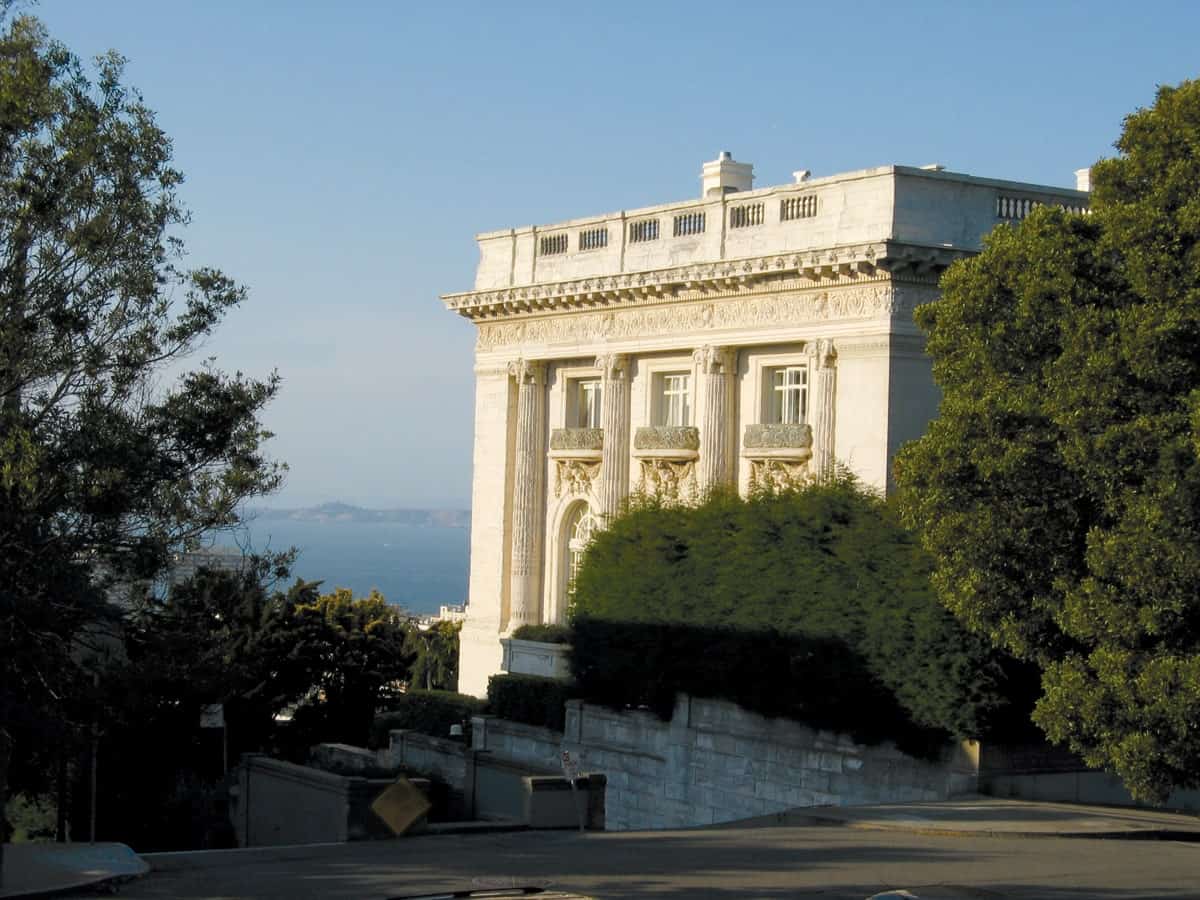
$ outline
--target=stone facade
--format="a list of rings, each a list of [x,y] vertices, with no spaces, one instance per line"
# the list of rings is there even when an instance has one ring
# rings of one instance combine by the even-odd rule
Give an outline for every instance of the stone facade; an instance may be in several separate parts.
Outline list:
[[[725,156],[705,166],[701,199],[477,236],[481,255],[473,291],[444,296],[446,307],[476,323],[476,401],[469,603],[461,639],[460,689],[482,696],[489,676],[502,670],[501,640],[522,624],[564,621],[572,572],[589,537],[633,489],[688,503],[713,486],[794,485],[844,464],[868,484],[887,491],[890,463],[900,444],[921,434],[939,402],[912,310],[936,299],[938,276],[950,262],[978,251],[984,233],[1045,203],[1084,209],[1086,192],[897,166],[877,168],[775,187],[751,191],[752,168]]]

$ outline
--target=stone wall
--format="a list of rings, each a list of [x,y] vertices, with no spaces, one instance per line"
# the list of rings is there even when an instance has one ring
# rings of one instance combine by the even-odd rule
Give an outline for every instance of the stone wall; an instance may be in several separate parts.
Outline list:
[[[812,729],[791,721],[766,719],[728,702],[680,696],[671,722],[662,722],[650,713],[638,711],[617,712],[577,701],[569,701],[563,747],[575,756],[582,771],[601,773],[607,777],[606,818],[608,830],[686,827],[735,820],[809,806],[940,800],[975,791],[978,768],[975,744],[946,750],[942,760],[932,763],[906,756],[889,743],[872,747],[855,743],[846,736]]]
[[[532,770],[543,770],[549,773],[561,773],[561,756],[563,734],[552,730],[497,718],[493,716],[477,716],[472,718],[472,735],[473,749],[488,752],[495,757],[524,764]]]

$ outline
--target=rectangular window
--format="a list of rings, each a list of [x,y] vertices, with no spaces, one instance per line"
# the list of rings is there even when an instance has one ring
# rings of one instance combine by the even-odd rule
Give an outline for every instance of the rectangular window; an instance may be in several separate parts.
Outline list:
[[[767,370],[769,375],[768,424],[804,424],[807,420],[807,368],[803,366],[787,366]]]
[[[686,426],[690,424],[691,417],[690,400],[690,374],[663,374],[660,378],[657,402],[656,424],[662,426]]]
[[[587,379],[577,381],[576,412],[576,418],[575,427],[588,428],[601,428],[601,401],[602,391],[600,379]]]

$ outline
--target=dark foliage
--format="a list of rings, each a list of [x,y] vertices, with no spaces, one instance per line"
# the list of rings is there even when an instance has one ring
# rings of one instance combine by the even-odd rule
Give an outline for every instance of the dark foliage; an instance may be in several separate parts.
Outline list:
[[[513,632],[512,637],[521,640],[558,644],[569,644],[571,640],[571,630],[568,626],[549,624],[527,624],[518,628]]]
[[[992,725],[1011,722],[1013,702],[1028,711],[1028,696],[1020,697],[1015,664],[963,629],[935,600],[929,581],[930,562],[887,504],[844,479],[794,492],[760,495],[747,500],[721,492],[694,508],[635,505],[599,534],[589,549],[575,585],[573,668],[582,694],[617,704],[645,704],[665,716],[677,691],[724,697],[769,715],[803,715],[808,721],[879,738],[890,728],[896,737],[921,729],[963,737],[984,735]]]
[[[465,737],[469,738],[471,717],[485,712],[486,701],[472,696],[444,691],[411,690],[393,699],[387,710],[375,718],[370,747],[383,747],[387,745],[389,731],[393,729],[407,729],[432,736],[444,738],[449,735],[450,726],[456,724],[463,725]]]
[[[489,677],[487,693],[487,712],[504,719],[547,728],[560,732],[564,730],[566,701],[577,695],[573,684],[557,679],[528,675],[503,674]]]

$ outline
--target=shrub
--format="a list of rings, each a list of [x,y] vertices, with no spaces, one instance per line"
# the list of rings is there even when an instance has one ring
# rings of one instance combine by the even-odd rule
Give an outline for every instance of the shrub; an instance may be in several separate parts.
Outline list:
[[[486,702],[473,696],[444,691],[411,690],[390,702],[390,709],[376,716],[372,733],[371,747],[387,746],[389,731],[393,729],[408,729],[432,736],[444,738],[448,736],[451,724],[460,724],[464,725],[464,736],[469,737],[471,716],[483,713]]]
[[[634,504],[594,538],[575,583],[572,668],[582,696],[615,705],[645,705],[668,717],[677,691],[729,699],[766,715],[784,715],[874,739],[917,734],[979,737],[1004,716],[1017,666],[966,632],[936,600],[929,581],[930,561],[887,504],[845,477],[798,491],[760,494],[749,499],[717,492],[695,508],[649,503]],[[1016,705],[1027,715],[1033,699],[1023,691]]]
[[[564,731],[566,701],[575,695],[574,685],[562,680],[529,675],[504,674],[492,676],[488,683],[488,712],[501,718],[558,731]]]
[[[528,624],[517,628],[511,636],[516,639],[557,644],[571,644],[571,630],[568,626],[547,624]]]

